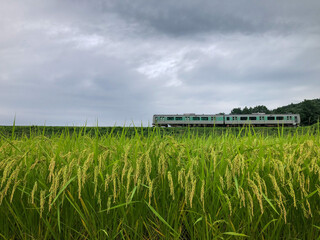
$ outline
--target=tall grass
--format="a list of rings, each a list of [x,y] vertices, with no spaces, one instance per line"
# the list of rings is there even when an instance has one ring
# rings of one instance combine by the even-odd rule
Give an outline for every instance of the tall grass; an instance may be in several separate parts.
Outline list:
[[[67,131],[47,137],[44,130],[17,138],[13,133],[10,137],[0,136],[0,238],[7,239],[236,239],[240,238],[255,239],[315,239],[319,236],[320,222],[320,135],[318,130],[300,130],[292,135],[284,135],[281,128],[277,136],[257,134],[253,128],[241,128],[236,135],[231,131],[216,135],[214,130],[208,135],[199,135],[187,131],[182,135],[165,135],[155,128],[143,133],[139,131],[128,137],[125,127],[121,133],[101,135],[97,129],[95,136],[87,135],[85,130],[71,133]]]

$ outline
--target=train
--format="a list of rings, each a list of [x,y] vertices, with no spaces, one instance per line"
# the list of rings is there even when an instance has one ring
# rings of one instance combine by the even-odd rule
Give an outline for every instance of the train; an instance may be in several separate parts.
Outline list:
[[[211,127],[215,126],[228,127],[232,127],[248,125],[260,127],[266,127],[287,126],[295,127],[299,126],[301,121],[299,114],[266,114],[262,113],[244,114],[203,114],[187,113],[185,114],[157,114],[153,115],[153,126],[164,127]]]

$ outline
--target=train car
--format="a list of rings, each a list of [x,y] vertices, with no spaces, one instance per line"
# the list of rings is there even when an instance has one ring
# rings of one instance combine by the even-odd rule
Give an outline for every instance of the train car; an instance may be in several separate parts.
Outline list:
[[[158,114],[153,116],[153,126],[167,127],[169,126],[173,127],[177,127],[188,126],[193,127],[197,126],[202,127],[218,125],[224,125],[224,115],[217,115],[203,114],[201,115],[193,113],[188,113],[186,114],[180,115],[178,114],[174,115],[162,114]]]
[[[280,125],[287,126],[298,126],[300,123],[300,115],[298,114],[268,114],[257,113],[253,114],[248,114],[228,115],[224,115],[224,122],[226,126],[252,125],[253,126],[276,126]]]
[[[229,127],[236,126],[250,125],[255,126],[276,126],[280,125],[287,126],[299,126],[300,122],[300,114],[264,114],[260,113],[250,114],[231,114],[227,115],[207,114],[201,114],[190,113],[181,115],[177,114],[157,114],[153,116],[153,126],[168,127],[182,127],[186,126],[195,127],[202,127],[225,126]]]

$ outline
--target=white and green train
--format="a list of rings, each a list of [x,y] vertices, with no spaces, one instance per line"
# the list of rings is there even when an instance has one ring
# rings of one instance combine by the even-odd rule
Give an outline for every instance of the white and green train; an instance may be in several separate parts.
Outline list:
[[[300,122],[300,114],[265,114],[261,113],[249,114],[236,114],[224,115],[198,114],[190,113],[188,114],[157,114],[153,116],[153,126],[168,127],[181,127],[185,126],[196,127],[228,126],[241,126],[245,125],[258,126],[295,126],[299,126]]]

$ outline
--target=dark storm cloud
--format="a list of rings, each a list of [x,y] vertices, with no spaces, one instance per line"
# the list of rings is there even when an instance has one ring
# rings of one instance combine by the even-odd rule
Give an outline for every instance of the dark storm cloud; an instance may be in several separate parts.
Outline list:
[[[241,0],[233,1],[229,0],[225,1],[216,1],[204,0],[194,1],[192,0],[178,1],[165,0],[161,1],[152,0],[148,1],[138,0],[134,1],[126,0],[108,2],[105,6],[108,10],[110,9],[130,21],[136,21],[142,24],[147,24],[157,31],[176,36],[217,32],[218,33],[231,33],[240,32],[246,34],[263,32],[268,31],[276,31],[284,33],[294,31],[298,28],[301,30],[317,28],[319,30],[317,23],[320,19],[319,15],[320,7],[319,1],[312,0],[302,1],[296,0],[274,1],[267,1]]]

